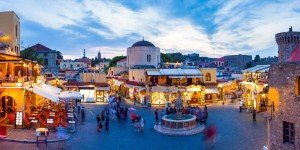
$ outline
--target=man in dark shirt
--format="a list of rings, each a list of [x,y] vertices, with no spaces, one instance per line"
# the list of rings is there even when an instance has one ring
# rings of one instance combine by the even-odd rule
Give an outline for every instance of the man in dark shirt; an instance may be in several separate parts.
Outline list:
[[[158,125],[158,109],[156,109],[155,113],[156,125]]]

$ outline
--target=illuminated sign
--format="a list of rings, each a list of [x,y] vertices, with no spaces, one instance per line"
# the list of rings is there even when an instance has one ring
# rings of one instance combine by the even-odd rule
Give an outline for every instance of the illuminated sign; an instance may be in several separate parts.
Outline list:
[[[22,125],[23,123],[23,112],[17,112],[16,115],[16,125]]]

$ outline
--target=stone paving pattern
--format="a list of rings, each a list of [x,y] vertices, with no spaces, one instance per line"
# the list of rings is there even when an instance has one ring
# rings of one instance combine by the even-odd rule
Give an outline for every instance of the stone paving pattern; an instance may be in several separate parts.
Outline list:
[[[98,149],[121,150],[150,150],[161,149],[184,150],[199,150],[204,149],[203,133],[189,136],[169,136],[156,132],[153,127],[155,123],[154,112],[157,107],[145,108],[138,106],[137,107],[136,113],[144,116],[146,122],[145,127],[145,132],[143,133],[135,132],[130,120],[128,120],[126,128],[121,128],[121,127],[116,120],[110,121],[110,130],[106,131],[96,132],[96,121],[95,116],[104,108],[105,104],[84,104],[86,111],[86,122],[77,126],[77,132],[74,133],[70,139],[62,143],[50,143],[47,148],[42,144],[39,149],[55,149],[60,148],[76,150],[94,150]],[[219,138],[213,147],[214,150],[261,150],[263,146],[267,144],[267,121],[263,119],[263,115],[258,113],[256,122],[252,122],[252,114],[244,112],[240,113],[238,107],[237,103],[235,104],[226,104],[223,108],[221,104],[216,104],[208,105],[209,118],[208,119],[208,125],[213,124],[218,127]],[[0,140],[0,149],[19,150],[19,149],[26,150],[38,149],[35,144],[30,144],[14,143]],[[159,107],[159,112],[161,112],[162,107]],[[127,105],[132,106],[132,102]]]

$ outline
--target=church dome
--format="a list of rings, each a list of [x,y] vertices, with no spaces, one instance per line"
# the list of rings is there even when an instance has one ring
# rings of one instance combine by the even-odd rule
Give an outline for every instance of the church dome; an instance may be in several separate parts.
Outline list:
[[[152,42],[141,40],[143,41],[139,41],[133,44],[132,47],[138,46],[142,46],[155,47],[154,44],[150,43]]]
[[[300,61],[300,45],[298,45],[292,52],[289,57],[288,60],[289,61]]]

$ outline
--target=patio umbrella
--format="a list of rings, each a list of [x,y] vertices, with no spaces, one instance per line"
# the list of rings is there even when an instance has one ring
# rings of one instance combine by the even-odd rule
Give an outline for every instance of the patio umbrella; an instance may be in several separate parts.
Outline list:
[[[62,99],[82,99],[83,98],[81,94],[81,93],[74,91],[64,91],[59,93],[59,98]]]

